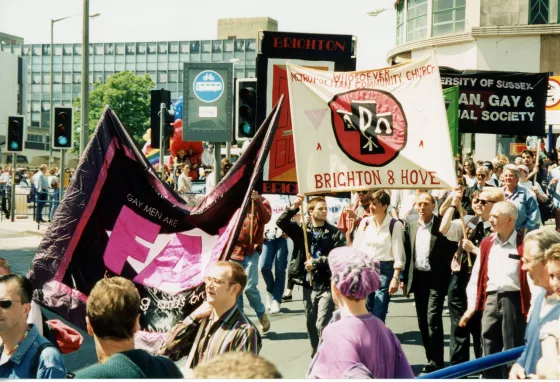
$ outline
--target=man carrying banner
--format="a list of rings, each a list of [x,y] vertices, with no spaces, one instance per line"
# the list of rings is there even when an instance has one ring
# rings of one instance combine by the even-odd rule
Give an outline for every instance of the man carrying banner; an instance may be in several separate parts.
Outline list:
[[[328,262],[328,255],[332,249],[347,245],[346,237],[343,232],[327,222],[327,205],[324,197],[313,197],[308,204],[308,212],[311,220],[306,225],[306,231],[308,247],[306,249],[303,227],[292,219],[299,211],[299,207],[303,204],[303,196],[299,195],[292,206],[284,211],[277,220],[277,224],[294,242],[293,254],[289,269],[289,273],[295,283],[303,286],[303,299],[308,331],[312,348],[312,358],[317,350],[322,331],[331,319],[334,308],[330,287],[331,277]]]
[[[460,207],[462,196],[462,191],[455,192],[450,206],[443,217],[440,227],[440,232],[453,242],[459,242],[459,247],[455,253],[451,267],[452,273],[448,291],[448,304],[451,322],[450,337],[450,364],[453,365],[468,361],[470,352],[470,336],[472,335],[475,358],[482,357],[481,334],[481,313],[471,319],[466,327],[459,327],[458,322],[467,309],[467,301],[466,288],[471,275],[472,266],[479,252],[480,242],[491,233],[489,218],[491,210],[495,203],[504,200],[503,192],[499,189],[494,187],[484,187],[481,192],[477,190],[472,193],[472,205],[475,215],[468,215],[463,217],[463,222],[459,219],[452,220],[453,215]]]
[[[260,293],[257,287],[258,283],[259,257],[261,252],[264,239],[264,227],[270,221],[272,213],[272,209],[269,201],[253,190],[251,195],[252,201],[251,209],[244,219],[242,228],[231,256],[231,260],[241,264],[247,273],[247,284],[245,288],[245,294],[252,308],[254,309],[261,324],[263,332],[267,332],[270,328],[270,322],[266,314],[266,308],[262,301]],[[243,297],[241,294],[238,299],[239,310],[243,313]]]
[[[352,208],[349,206],[345,208],[340,217],[337,226],[340,229],[345,233],[349,244],[351,243],[354,236],[354,231],[359,225],[362,219],[370,215],[370,206],[372,198],[371,197],[372,192],[369,190],[360,190],[362,191],[357,191],[358,199]]]

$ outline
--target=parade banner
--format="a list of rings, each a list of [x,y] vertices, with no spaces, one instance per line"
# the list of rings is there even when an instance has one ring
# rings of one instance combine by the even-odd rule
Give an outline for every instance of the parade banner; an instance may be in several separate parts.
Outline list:
[[[107,106],[82,158],[76,172],[32,263],[29,275],[34,287],[34,300],[84,329],[87,295],[98,280],[118,274],[133,281],[141,294],[140,331],[136,338],[138,345],[144,348],[153,348],[177,322],[183,319],[205,299],[203,279],[207,268],[219,259],[229,258],[243,221],[242,217],[250,204],[251,191],[257,185],[278,121],[278,116],[282,101],[281,99],[244,153],[229,172],[199,206],[190,208],[175,192],[159,179],[144,155],[139,151],[114,113]]]
[[[446,112],[438,68],[434,55],[382,70],[354,72],[325,72],[288,64],[288,71],[291,115],[293,127],[299,191],[303,194],[309,194],[377,188],[402,189],[413,188],[446,189],[455,187],[456,181]]]
[[[459,87],[455,86],[445,89],[444,89],[443,93],[445,101],[450,136],[453,155],[457,156],[459,152],[459,142],[458,119],[458,113]]]
[[[289,108],[289,99],[286,68],[286,60],[289,59],[292,64],[328,71],[348,71],[356,69],[355,45],[355,38],[350,35],[320,34],[263,31],[260,45],[260,53],[257,57],[257,120],[261,121],[270,111],[280,97],[284,96],[286,107],[281,111],[279,123],[263,173],[262,192],[270,194],[283,194],[294,195],[298,193],[297,184],[296,167],[291,118]]]
[[[443,87],[459,86],[460,91],[459,100],[459,131],[463,133],[480,133],[514,135],[537,135],[541,136],[545,134],[545,108],[547,99],[548,77],[547,73],[533,73],[482,71],[459,71],[454,69],[441,67],[441,82]]]

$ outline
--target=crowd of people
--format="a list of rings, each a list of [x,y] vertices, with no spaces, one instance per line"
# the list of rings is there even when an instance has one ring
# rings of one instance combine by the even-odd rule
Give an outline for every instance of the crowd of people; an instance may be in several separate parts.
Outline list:
[[[294,286],[301,286],[311,359],[307,378],[411,378],[415,376],[397,337],[386,325],[391,299],[400,288],[406,297],[413,296],[418,325],[426,357],[424,374],[444,368],[444,308],[446,297],[450,323],[449,359],[452,366],[469,360],[471,344],[476,358],[527,345],[521,357],[511,366],[501,366],[483,371],[484,378],[559,378],[560,288],[560,168],[549,160],[536,161],[534,151],[525,151],[517,164],[509,163],[504,156],[476,163],[469,159],[458,163],[458,187],[453,190],[366,190],[355,193],[335,225],[327,220],[327,200],[319,195],[306,200],[300,195],[274,220],[268,198],[252,190],[252,207],[246,214],[230,260],[217,262],[204,274],[206,300],[170,332],[156,355],[134,347],[134,334],[139,328],[139,294],[131,281],[118,277],[100,280],[88,296],[86,319],[88,332],[94,339],[99,363],[77,372],[77,378],[123,378],[234,377],[281,378],[273,364],[257,356],[263,345],[261,336],[272,328],[268,315],[281,314],[281,304],[291,300]],[[44,340],[27,318],[32,309],[31,290],[26,278],[9,273],[0,277],[0,337],[4,343],[0,359],[0,377],[64,377],[67,371],[55,347],[40,348]],[[257,327],[245,314],[243,293],[261,324]],[[258,289],[259,271],[267,287],[264,299]],[[185,163],[181,174],[190,174],[192,163]],[[548,219],[554,219],[556,227],[543,227]],[[178,181],[184,187],[190,175]]]

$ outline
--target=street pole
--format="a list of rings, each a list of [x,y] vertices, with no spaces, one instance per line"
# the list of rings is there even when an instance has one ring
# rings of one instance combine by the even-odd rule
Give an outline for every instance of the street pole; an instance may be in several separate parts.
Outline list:
[[[164,141],[165,143],[164,130],[167,110],[166,112],[166,105],[165,103],[161,103],[160,108],[160,152],[159,159],[161,176],[161,180],[164,181],[164,160],[165,148]]]
[[[219,182],[221,177],[220,175],[221,167],[221,144],[220,142],[216,142],[214,143],[215,151],[214,149],[215,157],[215,167],[214,171],[215,183],[216,187]]]
[[[80,128],[80,137],[79,152],[80,158],[84,151],[89,139],[89,128],[88,124],[89,104],[89,28],[89,0],[83,0],[83,29],[82,50],[81,99]]]
[[[64,193],[64,189],[65,185],[64,183],[65,177],[65,149],[61,149],[60,152],[61,152],[60,173],[60,190],[59,203],[62,201]]]
[[[50,123],[49,136],[49,169],[52,168],[53,156],[53,147],[52,140],[54,128],[53,107],[53,53],[54,45],[53,47],[54,25],[54,20],[51,19],[51,33],[50,56],[50,110],[49,119]]]
[[[227,159],[231,161],[231,142],[226,142],[226,159]]]
[[[16,155],[15,151],[12,155],[12,166],[11,185],[10,206],[10,218],[11,222],[14,222],[15,216],[14,218],[15,210],[15,182],[16,162]]]

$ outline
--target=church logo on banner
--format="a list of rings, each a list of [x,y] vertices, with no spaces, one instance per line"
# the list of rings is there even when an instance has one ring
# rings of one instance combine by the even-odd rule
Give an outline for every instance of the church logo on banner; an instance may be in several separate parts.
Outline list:
[[[455,187],[457,182],[446,112],[438,66],[433,55],[385,69],[356,72],[332,72],[316,70],[291,64],[287,64],[291,117],[292,121],[299,192],[303,194],[318,194],[376,188],[395,189],[447,189]]]
[[[387,92],[369,89],[360,89],[336,95],[329,104],[331,110],[334,133],[340,148],[351,160],[361,164],[373,166],[384,166],[395,158],[406,143],[407,121],[401,106],[397,99]]]

